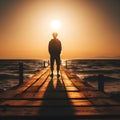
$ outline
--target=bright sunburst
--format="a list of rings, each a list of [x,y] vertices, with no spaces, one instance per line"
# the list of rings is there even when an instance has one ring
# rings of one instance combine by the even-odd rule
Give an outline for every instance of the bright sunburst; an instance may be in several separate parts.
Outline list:
[[[58,20],[54,20],[52,21],[51,22],[51,26],[53,30],[57,30],[60,29],[61,25],[60,21]]]

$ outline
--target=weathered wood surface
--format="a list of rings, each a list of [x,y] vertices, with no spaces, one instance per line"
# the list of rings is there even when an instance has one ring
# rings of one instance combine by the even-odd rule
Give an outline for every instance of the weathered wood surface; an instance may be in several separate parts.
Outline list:
[[[8,119],[36,119],[51,119],[49,118],[56,119],[66,119],[64,120],[71,119],[76,119],[78,120],[82,118],[87,119],[99,118],[100,120],[103,119],[119,119],[120,117],[120,101],[117,101],[111,98],[107,94],[99,92],[78,78],[74,73],[70,72],[62,66],[60,71],[61,75],[58,79],[55,72],[53,79],[49,76],[50,72],[49,66],[39,72],[35,75],[26,83],[22,85],[17,88],[15,88],[1,94],[0,95],[0,120]]]

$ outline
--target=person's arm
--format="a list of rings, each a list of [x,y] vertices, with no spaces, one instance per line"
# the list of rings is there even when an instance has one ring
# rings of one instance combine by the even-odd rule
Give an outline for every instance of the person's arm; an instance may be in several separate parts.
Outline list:
[[[62,50],[62,46],[60,41],[60,54]]]
[[[51,53],[50,50],[50,43],[49,41],[48,49],[49,53]]]

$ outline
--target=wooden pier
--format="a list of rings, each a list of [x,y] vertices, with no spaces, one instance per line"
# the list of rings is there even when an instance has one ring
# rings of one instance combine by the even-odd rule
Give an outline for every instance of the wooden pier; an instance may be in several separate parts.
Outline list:
[[[60,75],[61,74],[59,78],[58,79],[55,71],[54,75],[55,74],[53,78],[50,77],[50,69],[51,68],[47,67],[37,73],[25,83],[17,87],[7,91],[0,94],[0,120],[25,120],[27,119],[32,120],[30,119],[39,120],[52,119],[59,120],[57,119],[64,120],[79,120],[84,119],[88,120],[91,119],[91,120],[95,119],[100,120],[105,119],[103,120],[119,119],[120,117],[120,101],[117,101],[111,98],[110,96],[95,89],[81,80],[73,73],[69,71],[61,65]]]

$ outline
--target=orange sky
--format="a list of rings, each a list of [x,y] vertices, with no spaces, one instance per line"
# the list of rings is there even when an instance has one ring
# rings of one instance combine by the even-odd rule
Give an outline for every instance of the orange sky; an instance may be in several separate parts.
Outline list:
[[[119,48],[120,42],[120,19],[119,14],[120,10],[119,6],[120,4],[119,0],[110,0],[106,2],[103,0],[98,1],[94,0],[15,0],[1,0],[0,3],[0,59],[9,58],[14,59],[18,58],[22,58],[27,59],[27,58],[34,59],[44,59],[49,58],[48,49],[48,43],[52,36],[52,32],[54,32],[50,25],[51,21],[56,19],[61,22],[61,27],[57,30],[58,34],[58,38],[62,41],[62,48],[63,48],[61,57],[66,59],[73,58],[111,58],[120,56],[120,46]]]

